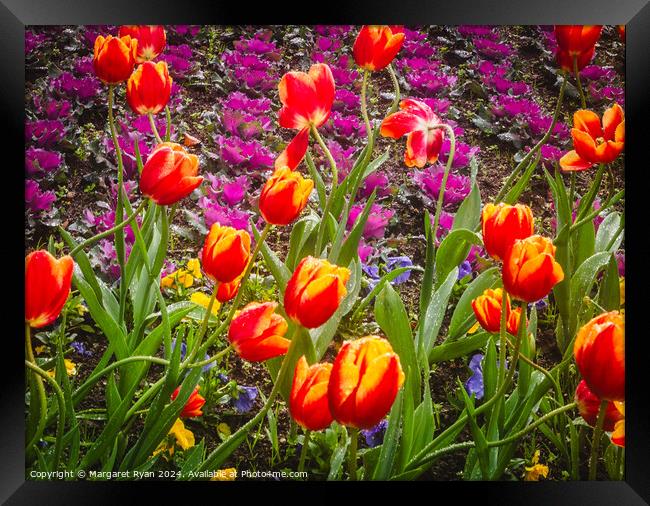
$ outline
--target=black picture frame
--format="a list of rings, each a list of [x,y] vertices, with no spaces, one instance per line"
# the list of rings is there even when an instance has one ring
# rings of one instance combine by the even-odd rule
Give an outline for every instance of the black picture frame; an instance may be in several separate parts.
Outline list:
[[[130,503],[139,500],[155,503],[157,494],[167,504],[169,487],[177,487],[185,498],[196,491],[207,491],[216,502],[228,491],[235,491],[242,500],[255,484],[232,483],[215,490],[216,484],[76,482],[36,482],[24,481],[24,380],[22,328],[15,313],[23,310],[23,284],[19,267],[22,261],[24,238],[17,215],[24,206],[21,196],[24,186],[20,168],[24,163],[24,26],[28,25],[156,23],[165,24],[357,24],[372,22],[408,24],[626,24],[626,115],[627,132],[626,155],[626,289],[626,315],[628,320],[626,398],[626,478],[624,482],[554,482],[526,483],[444,482],[408,484],[409,490],[426,500],[442,500],[438,493],[444,489],[456,502],[482,501],[478,504],[609,504],[629,505],[650,503],[650,475],[647,457],[650,453],[650,417],[646,387],[647,335],[643,309],[647,304],[647,264],[649,249],[645,244],[648,212],[644,212],[644,194],[648,172],[646,126],[650,113],[650,66],[648,56],[650,45],[650,7],[647,0],[538,0],[534,1],[508,0],[456,0],[448,2],[401,0],[397,2],[359,1],[349,2],[328,0],[321,9],[311,1],[312,13],[303,7],[270,2],[254,6],[247,3],[203,0],[190,2],[113,0],[0,0],[0,100],[3,122],[7,127],[3,139],[3,201],[6,206],[2,229],[7,238],[2,253],[4,271],[16,279],[5,282],[3,350],[5,354],[0,393],[0,499],[8,504],[32,504],[45,500],[47,504]],[[353,484],[304,483],[303,499],[311,497],[339,496],[342,488],[351,493]],[[361,484],[361,493],[394,490],[403,493],[404,484]],[[291,483],[279,483],[277,493],[278,502]]]

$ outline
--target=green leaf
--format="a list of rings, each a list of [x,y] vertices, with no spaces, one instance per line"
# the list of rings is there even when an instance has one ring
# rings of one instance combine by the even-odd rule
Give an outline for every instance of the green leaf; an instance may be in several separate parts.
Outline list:
[[[298,259],[306,255],[301,255],[301,251],[311,235],[317,228],[318,218],[312,214],[310,214],[295,223],[292,229],[290,238],[289,249],[287,256],[285,260],[285,264],[289,270],[294,270],[298,263]]]
[[[401,419],[403,395],[403,391],[401,389],[394,402],[389,419],[388,427],[385,434],[377,465],[373,475],[373,480],[387,480],[392,470],[400,438]]]
[[[366,204],[362,213],[357,219],[355,224],[340,248],[340,254],[338,253],[339,237],[337,236],[332,248],[330,255],[330,261],[337,261],[343,265],[347,265],[354,258],[358,257],[358,246],[365,226],[373,205],[377,193],[373,191]],[[345,229],[345,225],[344,221],[347,222],[347,212],[342,219],[343,229]]]
[[[433,285],[435,270],[435,250],[429,211],[425,209],[424,218],[424,225],[426,241],[425,260],[425,269],[420,289],[419,306],[419,314],[421,315],[425,314],[427,308],[433,291]]]
[[[479,427],[474,412],[474,406],[473,401],[469,398],[467,392],[461,383],[459,387],[465,406],[467,412],[473,439],[476,445],[475,449],[477,454],[482,475],[484,480],[488,479],[489,475],[489,460],[487,443],[487,439]]]
[[[482,242],[479,236],[471,230],[459,228],[450,232],[442,241],[436,255],[436,286],[440,286],[443,280],[445,280],[450,272],[467,258],[472,244],[480,245]]]
[[[479,332],[473,335],[465,337],[433,347],[429,355],[429,363],[432,364],[455,359],[466,356],[470,353],[484,347],[490,339],[491,334],[484,332]]]
[[[453,340],[458,338],[468,331],[476,319],[471,305],[472,301],[483,293],[486,289],[495,287],[500,278],[500,270],[496,267],[492,267],[478,275],[472,282],[468,284],[455,307],[449,326],[448,339]]]
[[[324,212],[327,197],[326,194],[326,189],[322,178],[319,172],[315,166],[309,150],[308,149],[306,159],[307,165],[310,175],[314,182],[316,187],[320,210]]]
[[[463,200],[456,213],[453,220],[452,230],[461,229],[475,230],[479,226],[481,214],[481,197],[479,188],[477,183],[474,181],[470,194]]]
[[[186,451],[185,460],[181,468],[181,478],[188,475],[190,471],[194,471],[200,464],[203,460],[205,452],[205,440],[201,440],[199,444]]]
[[[572,236],[572,241],[573,267],[572,271],[573,271],[584,262],[584,261],[595,253],[595,230],[593,221],[581,226]]]
[[[279,288],[282,295],[284,295],[284,291],[292,273],[282,261],[278,257],[272,249],[265,242],[259,247],[266,264],[274,278]],[[253,224],[252,229],[256,241],[259,241],[260,235],[256,227]]]
[[[579,316],[584,303],[584,297],[589,295],[598,273],[601,270],[606,266],[609,261],[610,254],[605,252],[597,253],[586,260],[578,267],[570,281],[571,305],[571,309],[569,321],[569,335],[573,336],[577,328]]]
[[[604,219],[600,225],[597,232],[595,242],[595,252],[615,252],[621,244],[623,237],[621,223],[621,217],[619,213],[615,212],[610,212]],[[607,248],[611,241],[611,247]]]
[[[618,310],[620,309],[620,285],[618,269],[618,265],[614,254],[611,254],[599,292],[599,297],[598,297],[600,306],[609,311]]]
[[[515,203],[523,192],[528,186],[530,179],[536,168],[541,157],[541,150],[530,163],[527,167],[522,175],[515,185],[510,189],[502,201],[511,205]]]
[[[434,293],[430,301],[424,316],[424,320],[419,322],[419,331],[417,339],[418,353],[419,357],[425,362],[436,340],[447,309],[448,301],[457,278],[458,274],[458,268],[454,267],[440,286]]]

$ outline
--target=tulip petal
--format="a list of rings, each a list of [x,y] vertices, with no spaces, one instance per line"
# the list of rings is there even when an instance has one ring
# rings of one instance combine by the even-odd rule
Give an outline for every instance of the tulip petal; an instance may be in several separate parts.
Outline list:
[[[427,146],[427,135],[426,131],[416,130],[407,135],[407,141],[405,155],[404,157],[405,163],[408,167],[414,167],[422,168],[426,164],[428,159]]]
[[[309,136],[309,127],[302,129],[286,147],[278,157],[275,162],[275,168],[279,169],[283,167],[288,167],[292,170],[295,170],[296,168],[304,158],[308,148]]]
[[[622,108],[616,103],[604,112],[602,120],[604,136],[606,140],[616,140],[616,132],[617,128],[624,120],[624,113]]]
[[[590,110],[581,109],[575,112],[573,118],[573,128],[586,133],[593,139],[604,136],[603,135],[600,119],[596,113]]]
[[[588,169],[593,166],[593,163],[587,161],[582,159],[575,150],[573,150],[563,155],[559,162],[562,170],[567,171],[582,171]]]

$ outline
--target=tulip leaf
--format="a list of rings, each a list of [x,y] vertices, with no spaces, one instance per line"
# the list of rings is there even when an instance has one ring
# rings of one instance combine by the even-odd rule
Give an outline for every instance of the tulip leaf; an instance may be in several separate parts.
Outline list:
[[[469,397],[463,385],[460,383],[459,388],[463,399],[470,424],[470,428],[472,433],[473,439],[476,445],[475,449],[477,454],[482,475],[484,480],[488,479],[489,475],[489,466],[487,440],[485,435],[479,427],[474,412],[474,402]]]
[[[516,203],[523,191],[527,188],[532,175],[534,172],[541,158],[541,152],[540,150],[529,164],[520,178],[517,182],[508,192],[503,199],[504,203],[512,205]]]
[[[292,273],[282,261],[278,257],[274,251],[265,242],[261,245],[260,249],[266,265],[273,276],[282,295],[284,295],[284,291]],[[254,223],[252,226],[253,233],[256,241],[259,241],[260,235]]]
[[[388,426],[385,434],[378,461],[372,479],[375,480],[388,480],[395,462],[395,458],[401,434],[401,419],[403,396],[403,390],[399,391],[393,404],[389,418]]]
[[[468,256],[472,244],[480,245],[482,242],[479,236],[471,230],[459,228],[450,232],[442,241],[436,255],[435,276],[436,274],[436,287],[439,287],[453,269],[462,263]]]
[[[358,257],[358,247],[362,234],[371,211],[377,193],[373,191],[366,204],[362,212],[357,219],[355,224],[347,237],[341,247],[342,236],[349,214],[349,209],[346,209],[346,212],[341,219],[341,223],[330,254],[331,261],[337,261],[342,265],[347,265],[353,258]]]
[[[613,252],[617,250],[623,238],[622,220],[620,214],[616,212],[612,212],[607,215],[599,226],[595,241],[595,252]]]
[[[571,307],[569,322],[569,335],[572,337],[577,329],[578,321],[584,302],[584,297],[589,296],[597,275],[609,262],[610,253],[605,252],[595,254],[586,260],[577,268],[570,281]]]
[[[473,335],[468,336],[433,347],[429,355],[429,363],[432,364],[451,360],[462,357],[485,346],[490,338],[490,334],[486,332],[479,332]]]
[[[326,195],[326,189],[322,178],[319,172],[316,168],[313,161],[311,154],[308,149],[306,159],[308,170],[314,182],[317,192],[320,211],[324,211],[326,203],[327,196]]]
[[[294,270],[296,267],[298,262],[298,258],[302,258],[301,251],[313,232],[315,231],[318,220],[312,213],[296,222],[293,226],[291,233],[288,252],[285,260],[285,264],[289,270]]]
[[[487,288],[492,288],[498,283],[500,276],[500,270],[496,267],[492,267],[478,275],[472,282],[468,284],[455,307],[449,326],[448,336],[448,340],[453,340],[458,338],[470,329],[475,320],[475,316],[471,305],[472,301],[483,293]]]
[[[453,221],[452,230],[462,229],[475,230],[478,226],[480,222],[481,210],[481,197],[479,188],[477,183],[474,181],[470,194],[463,200],[456,213]]]
[[[435,254],[434,241],[429,211],[425,209],[424,218],[424,225],[426,241],[425,264],[425,269],[420,289],[419,306],[419,314],[421,315],[425,314],[427,308],[433,291],[433,286],[435,263]]]
[[[436,340],[447,309],[448,301],[457,278],[458,274],[458,267],[453,267],[442,284],[437,289],[433,294],[424,315],[420,315],[419,330],[417,339],[418,355],[424,361],[427,359]]]
[[[599,289],[599,304],[605,309],[609,311],[618,310],[620,309],[621,301],[620,285],[618,267],[614,254],[611,254],[608,265],[606,269],[604,277]]]
[[[571,249],[573,260],[573,264],[572,272],[588,258],[595,253],[595,229],[593,221],[592,221],[583,225],[574,232],[571,237],[572,240]]]

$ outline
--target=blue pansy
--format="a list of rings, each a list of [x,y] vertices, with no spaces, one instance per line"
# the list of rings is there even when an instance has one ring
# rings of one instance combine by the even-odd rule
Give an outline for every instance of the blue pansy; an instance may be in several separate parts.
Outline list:
[[[386,271],[390,272],[398,268],[409,267],[413,266],[412,260],[407,256],[398,256],[394,257],[388,257],[386,263]],[[392,284],[397,285],[405,282],[409,279],[411,274],[411,270],[409,269],[395,278],[395,279],[391,281]]]
[[[258,390],[256,387],[238,386],[238,398],[233,398],[232,402],[235,409],[240,413],[247,413],[252,409],[254,402],[258,395]]]
[[[473,373],[471,377],[466,381],[465,386],[466,391],[470,395],[474,394],[476,399],[479,400],[483,398],[484,394],[484,384],[482,366],[482,362],[484,355],[480,353],[476,353],[470,360],[468,367]]]
[[[364,437],[368,447],[373,448],[383,443],[384,436],[388,425],[388,421],[386,419],[382,419],[378,424],[371,428],[366,430],[362,430],[361,433]]]

